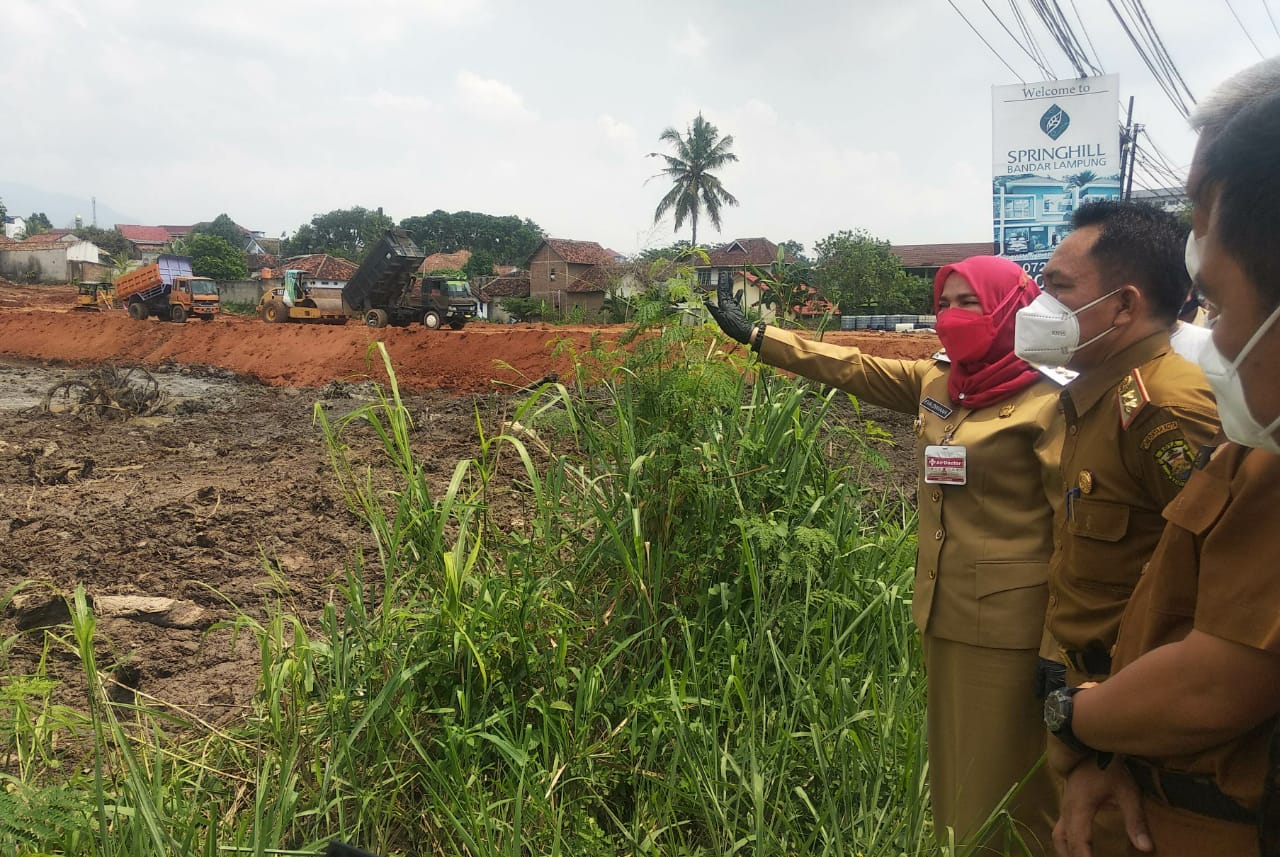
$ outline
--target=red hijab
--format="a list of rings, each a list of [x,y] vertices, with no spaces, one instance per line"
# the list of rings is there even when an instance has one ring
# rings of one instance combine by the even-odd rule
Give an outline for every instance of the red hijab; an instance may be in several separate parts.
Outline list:
[[[971,285],[981,304],[982,314],[954,308],[940,312],[936,326],[939,337],[951,360],[948,390],[953,404],[975,410],[1003,400],[1037,381],[1041,373],[1013,353],[1016,310],[1031,303],[1039,294],[1039,288],[1019,265],[1007,259],[993,256],[975,256],[942,268],[936,275],[934,283],[934,301],[935,313],[946,280],[954,272]]]

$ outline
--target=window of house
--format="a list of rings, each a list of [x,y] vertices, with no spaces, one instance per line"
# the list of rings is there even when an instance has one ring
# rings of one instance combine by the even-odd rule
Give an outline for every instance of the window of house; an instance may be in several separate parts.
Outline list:
[[[710,269],[703,269],[698,271],[698,282],[700,287],[708,288],[711,286],[712,282]]]

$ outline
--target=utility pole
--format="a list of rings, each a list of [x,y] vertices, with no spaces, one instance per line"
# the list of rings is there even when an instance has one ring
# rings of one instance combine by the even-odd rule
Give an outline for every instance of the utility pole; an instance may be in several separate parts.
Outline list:
[[[1127,174],[1126,183],[1123,194],[1123,199],[1127,200],[1131,199],[1132,191],[1133,177],[1137,146],[1137,137],[1144,130],[1144,125],[1136,122],[1133,126],[1132,136],[1132,140],[1129,151],[1129,162]]]
[[[1122,139],[1120,173],[1120,183],[1123,199],[1129,200],[1129,192],[1124,190],[1127,177],[1130,188],[1132,183],[1131,169],[1130,162],[1132,149],[1136,141],[1134,135],[1132,118],[1134,105],[1134,96],[1130,96],[1126,124],[1123,130]]]

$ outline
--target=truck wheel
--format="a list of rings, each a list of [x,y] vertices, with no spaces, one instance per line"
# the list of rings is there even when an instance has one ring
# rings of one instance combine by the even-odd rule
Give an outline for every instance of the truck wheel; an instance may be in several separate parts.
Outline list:
[[[424,314],[422,321],[423,326],[431,330],[439,329],[441,322],[439,314],[433,311],[429,311]]]
[[[148,311],[146,306],[140,301],[133,301],[128,306],[128,311],[130,316],[137,320],[145,320],[148,316]]]
[[[458,331],[462,330],[465,324],[465,320],[454,320],[449,323],[450,328],[453,330]]]
[[[366,312],[364,319],[367,326],[371,328],[381,328],[386,326],[388,322],[388,315],[386,311],[381,309],[373,309]]]
[[[171,309],[170,317],[173,322],[181,324],[187,322],[187,313],[185,308],[181,305],[174,305]]]
[[[268,323],[283,323],[288,317],[287,309],[282,303],[273,301],[265,305],[262,311],[262,319]]]

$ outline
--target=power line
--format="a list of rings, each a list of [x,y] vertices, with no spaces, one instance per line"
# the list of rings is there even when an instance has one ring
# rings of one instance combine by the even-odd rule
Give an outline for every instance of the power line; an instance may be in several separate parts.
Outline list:
[[[1000,25],[1013,41],[1023,52],[1030,59],[1047,75],[1051,75],[1050,70],[1042,63],[1040,59],[1027,48],[1014,34],[1008,27],[1000,16],[994,11],[986,0],[982,0],[983,4],[991,15]]]
[[[1248,40],[1258,54],[1260,58],[1265,59],[1265,56],[1240,18],[1233,6],[1230,0],[1225,0],[1226,4],[1231,12],[1237,23],[1246,36]]]
[[[1266,11],[1273,28],[1278,36],[1280,36],[1280,26],[1277,26],[1276,20],[1271,11],[1268,0],[1262,0],[1264,8]]]
[[[965,22],[974,33],[1014,76],[1022,83],[1026,83],[1025,79],[1019,74],[987,40],[977,29],[957,6],[953,0],[948,0],[949,4],[953,9]]]
[[[1101,58],[1092,42],[1091,38],[1076,6],[1075,0],[1071,0],[1072,9],[1080,26],[1082,32],[1083,32],[1096,61],[1096,67],[1103,73],[1105,73],[1105,69],[1102,64]]]
[[[1108,5],[1151,74],[1173,105],[1185,118],[1189,116],[1190,110],[1179,92],[1164,63],[1154,60],[1143,40],[1143,34],[1135,31],[1141,29],[1138,23],[1142,16],[1133,12],[1127,2],[1126,7],[1134,16],[1133,26],[1112,0],[1107,0]],[[1160,54],[1162,50],[1151,44],[1152,53]],[[1181,76],[1177,74],[1177,79],[1181,81]]]
[[[1024,36],[1034,49],[1042,58],[1042,67],[1048,67],[1050,75],[1050,79],[1055,79],[1058,77],[1056,73],[1052,68],[1038,42],[1017,5],[1016,0],[1009,0],[1009,4],[1015,18]]]

